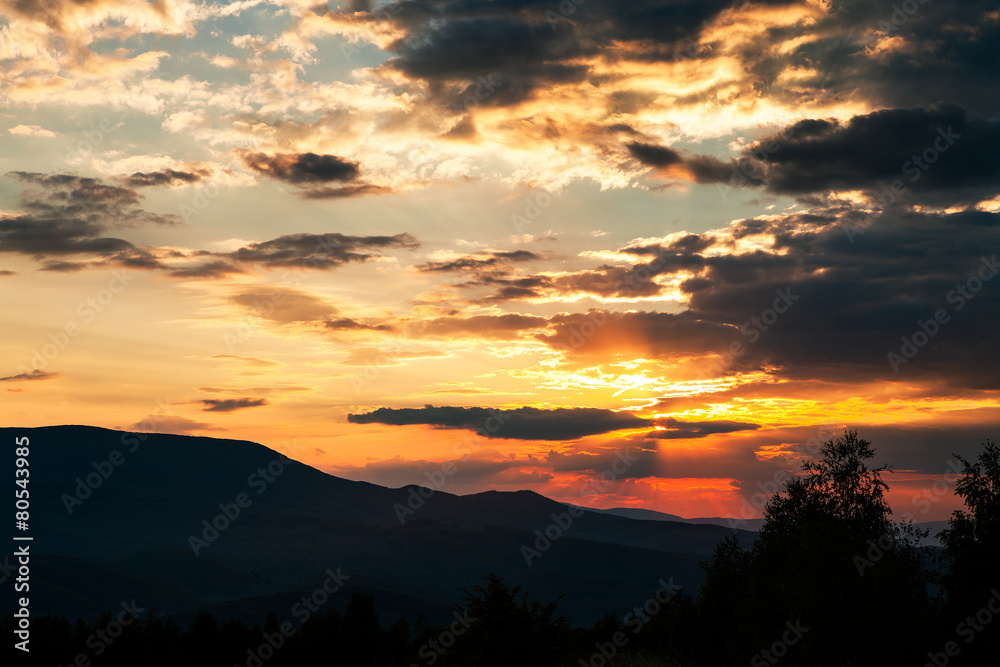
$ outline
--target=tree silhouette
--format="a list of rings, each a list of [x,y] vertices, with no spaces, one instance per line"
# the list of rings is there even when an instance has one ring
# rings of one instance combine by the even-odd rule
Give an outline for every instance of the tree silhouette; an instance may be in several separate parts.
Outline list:
[[[918,532],[892,522],[882,475],[889,467],[870,468],[867,462],[875,456],[870,442],[849,431],[822,446],[819,459],[803,462],[803,473],[787,481],[784,493],[774,494],[765,507],[765,522],[752,548],[745,553],[734,540],[720,545],[706,571],[706,583],[699,601],[704,650],[712,656],[712,665],[752,660],[784,638],[790,624],[809,629],[794,638],[794,644],[781,648],[783,665],[829,664],[830,656],[836,654],[841,665],[895,664],[910,657],[919,659],[919,650],[899,645],[899,637],[921,632],[927,622],[926,578],[917,544]]]
[[[447,648],[438,664],[472,667],[499,667],[516,664],[526,667],[546,667],[559,664],[567,652],[568,621],[556,613],[558,601],[545,603],[532,599],[518,586],[508,586],[495,574],[486,574],[486,585],[477,585],[470,591],[466,589],[464,614],[470,621],[457,636],[453,647]]]
[[[945,619],[958,625],[984,608],[1000,586],[997,568],[1000,561],[1000,447],[987,440],[974,464],[957,455],[964,467],[963,475],[956,485],[956,494],[963,499],[967,509],[954,511],[947,530],[942,531],[941,537],[945,546],[944,559],[948,573],[944,577],[947,593]],[[964,626],[975,633],[963,632],[958,640],[963,646],[960,662],[971,665],[988,656],[995,659],[1000,648],[999,634],[1000,617],[989,624],[982,624],[981,620]],[[998,598],[992,605],[997,609],[1000,602]],[[983,630],[974,630],[978,624]]]

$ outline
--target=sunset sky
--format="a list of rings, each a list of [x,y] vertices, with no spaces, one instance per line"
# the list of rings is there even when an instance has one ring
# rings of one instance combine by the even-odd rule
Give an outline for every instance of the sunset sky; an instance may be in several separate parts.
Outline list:
[[[254,440],[339,476],[393,486],[428,482],[446,466],[445,492],[530,489],[566,503],[645,507],[687,516],[761,516],[755,496],[808,453],[808,444],[856,428],[897,471],[889,478],[893,508],[927,522],[951,513],[951,454],[973,457],[984,439],[1000,437],[1000,281],[996,255],[1000,244],[1000,13],[995,2],[883,2],[664,0],[410,0],[394,3],[245,0],[228,4],[165,0],[0,0],[0,423],[22,427],[68,423]]]

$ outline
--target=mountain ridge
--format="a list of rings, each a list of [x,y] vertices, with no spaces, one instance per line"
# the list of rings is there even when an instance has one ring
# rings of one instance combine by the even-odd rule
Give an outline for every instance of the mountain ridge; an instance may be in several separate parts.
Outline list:
[[[660,578],[672,578],[696,591],[703,577],[699,564],[730,531],[720,527],[670,522],[649,522],[585,512],[554,533],[552,514],[570,516],[566,505],[531,491],[492,491],[460,496],[437,490],[401,525],[393,506],[407,501],[409,485],[396,489],[340,478],[293,460],[254,441],[131,432],[73,425],[0,429],[2,438],[30,437],[32,552],[51,565],[35,570],[36,612],[94,614],[127,598],[148,596],[145,606],[182,614],[210,605],[244,605],[246,613],[263,611],[249,601],[271,599],[319,577],[328,568],[342,567],[353,576],[348,589],[380,590],[412,612],[415,600],[424,600],[431,618],[453,603],[486,572],[494,572],[538,595],[554,599],[572,590],[573,595],[561,604],[576,622],[592,622],[608,611],[646,599]],[[0,468],[13,479],[13,457],[3,457]],[[736,533],[747,544],[752,533]]]

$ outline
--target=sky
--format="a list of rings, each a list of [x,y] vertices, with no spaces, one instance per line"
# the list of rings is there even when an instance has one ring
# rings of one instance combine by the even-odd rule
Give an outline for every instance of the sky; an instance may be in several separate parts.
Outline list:
[[[407,0],[397,3],[248,0],[225,4],[170,0],[0,0],[0,421],[11,426],[74,424],[253,440],[339,476],[396,487],[416,482],[453,493],[528,489],[568,503],[597,507],[644,507],[686,516],[760,517],[764,499],[822,442],[855,428],[895,470],[888,478],[893,509],[922,521],[945,519],[954,508],[955,453],[971,458],[1000,432],[997,250],[1000,239],[1000,13],[995,2],[634,0]]]

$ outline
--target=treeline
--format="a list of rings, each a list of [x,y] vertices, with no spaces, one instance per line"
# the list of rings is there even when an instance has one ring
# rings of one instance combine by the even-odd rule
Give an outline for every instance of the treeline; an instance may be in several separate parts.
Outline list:
[[[187,629],[149,612],[122,628],[111,643],[100,638],[118,618],[109,614],[92,623],[47,617],[33,619],[31,664],[47,665],[272,667],[338,666],[365,667],[484,667],[727,666],[735,665],[882,666],[909,665],[988,667],[1000,665],[1000,449],[988,441],[975,462],[966,461],[955,491],[966,508],[955,513],[943,537],[944,549],[920,548],[921,533],[909,524],[893,523],[886,496],[885,468],[869,468],[867,462],[875,455],[870,443],[851,432],[824,445],[818,460],[811,461],[766,505],[766,522],[752,548],[742,549],[734,538],[721,543],[707,564],[704,587],[694,595],[665,586],[624,617],[611,614],[589,628],[576,628],[557,613],[558,601],[540,601],[490,575],[467,591],[453,622],[436,627],[402,620],[384,628],[371,595],[355,593],[343,613],[328,610],[288,633],[273,613],[258,627],[200,614]],[[13,618],[2,620],[3,635],[13,636]]]

